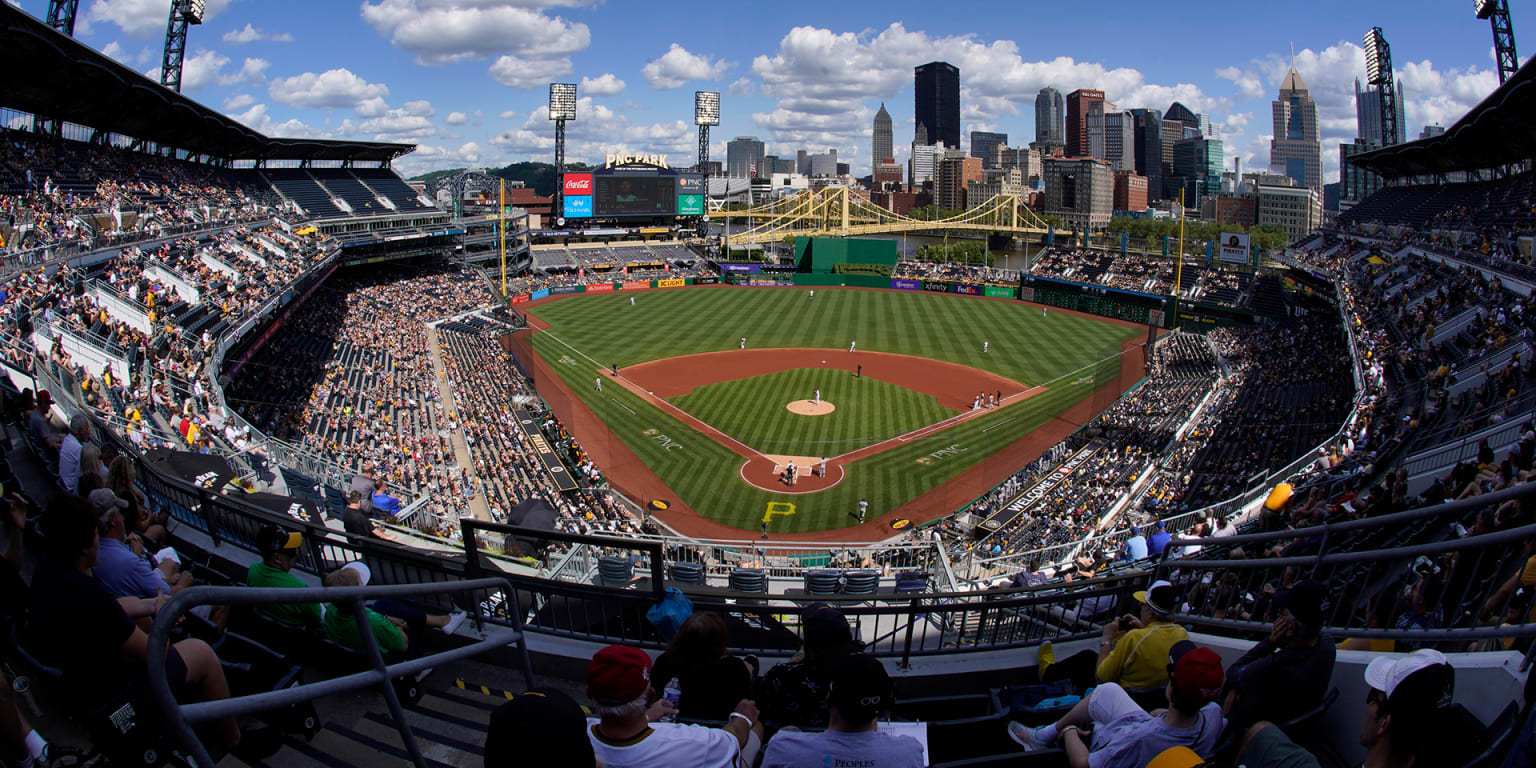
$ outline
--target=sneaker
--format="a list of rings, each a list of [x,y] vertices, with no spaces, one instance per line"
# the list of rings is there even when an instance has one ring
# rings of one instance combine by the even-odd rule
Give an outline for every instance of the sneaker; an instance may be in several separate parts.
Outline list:
[[[1047,669],[1055,663],[1054,652],[1053,646],[1051,642],[1045,642],[1040,647],[1037,655],[1038,671],[1042,678]]]
[[[1037,738],[1036,733],[1037,729],[1029,727],[1015,721],[1010,721],[1007,726],[1008,734],[1011,739],[1022,746],[1025,751],[1035,751],[1049,748],[1049,746]]]
[[[464,611],[456,611],[449,615],[447,623],[441,628],[444,633],[449,635],[453,635],[466,619],[467,615]]]

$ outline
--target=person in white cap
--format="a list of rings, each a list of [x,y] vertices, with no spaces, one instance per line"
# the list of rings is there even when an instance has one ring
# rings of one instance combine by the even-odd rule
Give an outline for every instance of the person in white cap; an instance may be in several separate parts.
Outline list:
[[[428,628],[439,628],[451,635],[465,619],[465,612],[457,611],[450,615],[431,615],[411,606],[382,598],[365,609],[370,628],[387,663],[392,663],[420,652],[422,634]],[[363,647],[351,603],[330,603],[326,608],[323,625],[326,637],[337,644],[356,649]],[[323,582],[326,587],[344,587],[367,586],[371,575],[369,568],[361,561],[354,561],[328,574]]]
[[[1443,724],[1454,694],[1454,669],[1443,654],[1434,650],[1425,649],[1403,656],[1378,656],[1367,667],[1363,677],[1369,689],[1358,741],[1368,751],[1362,768],[1422,768],[1460,763],[1448,762],[1445,750],[1456,746],[1453,739],[1448,739]],[[1241,762],[1250,768],[1312,768],[1319,765],[1315,757],[1298,747],[1274,724],[1264,720],[1248,730],[1241,749]]]

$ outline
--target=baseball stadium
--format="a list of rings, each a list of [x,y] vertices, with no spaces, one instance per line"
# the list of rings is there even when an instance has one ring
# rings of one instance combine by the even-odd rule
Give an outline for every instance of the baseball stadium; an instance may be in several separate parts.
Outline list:
[[[698,159],[616,149],[589,168],[565,165],[577,84],[550,83],[551,196],[508,187],[504,169],[461,170],[408,180],[396,164],[436,150],[408,143],[268,135],[181,92],[181,56],[204,3],[172,0],[160,83],[74,37],[77,2],[50,0],[46,19],[0,2],[0,139],[0,489],[7,500],[0,572],[0,766],[314,766],[715,765],[1128,766],[1528,766],[1536,749],[1531,666],[1536,650],[1536,391],[1532,387],[1535,67],[1509,52],[1501,83],[1443,133],[1346,154],[1348,169],[1376,180],[1350,207],[1291,230],[1226,224],[1179,205],[1179,237],[1092,225],[1064,201],[1062,163],[1109,177],[1093,158],[1050,157],[1038,190],[973,186],[966,209],[908,216],[919,194],[832,172],[798,190],[717,173],[707,154],[722,94],[695,94]],[[1266,194],[1322,199],[1307,186],[1239,173],[1217,200],[1258,211]],[[1298,104],[1307,89],[1294,65],[1281,82]],[[1478,3],[1498,34],[1508,3]],[[1367,38],[1378,70],[1387,47],[1378,27]],[[1178,102],[1161,119],[1199,124]]]

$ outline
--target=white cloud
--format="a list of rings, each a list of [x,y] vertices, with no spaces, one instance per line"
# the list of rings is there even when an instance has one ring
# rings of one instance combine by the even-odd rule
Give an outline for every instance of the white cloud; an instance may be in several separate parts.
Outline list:
[[[226,115],[229,117],[267,136],[295,138],[325,138],[333,135],[325,131],[312,127],[296,119],[291,119],[280,123],[274,122],[268,114],[266,104],[255,104],[243,113]]]
[[[402,106],[403,113],[414,116],[430,117],[435,115],[435,110],[428,100],[415,100],[405,102]]]
[[[169,14],[170,0],[95,0],[80,16],[76,34],[87,34],[95,22],[106,22],[117,25],[128,36],[145,36],[164,31]],[[205,20],[213,18],[227,8],[234,0],[207,0],[204,15]]]
[[[288,33],[267,33],[247,22],[243,28],[225,33],[221,38],[225,43],[239,45],[264,40],[276,42],[293,42],[293,36]]]
[[[505,110],[497,114],[498,119],[509,120],[514,118],[517,114],[515,110]]]
[[[121,63],[126,62],[126,53],[120,44],[115,40],[108,43],[101,48],[101,53]]]
[[[460,145],[456,150],[438,145],[419,144],[413,152],[395,161],[394,166],[400,172],[408,176],[432,170],[457,167],[475,168],[483,167],[494,159],[478,143],[471,141]]]
[[[254,97],[247,93],[240,93],[224,101],[223,108],[229,112],[234,112],[240,110],[245,109],[255,103]]]
[[[690,80],[715,80],[720,78],[733,64],[704,55],[693,54],[678,44],[673,42],[667,52],[657,59],[649,62],[642,68],[642,74],[651,86],[658,89],[668,89],[680,87]]]
[[[732,82],[728,89],[728,95],[737,96],[741,96],[750,95],[755,90],[755,86],[752,80],[746,77],[742,77]]]
[[[265,72],[270,66],[270,62],[260,58],[245,58],[240,70],[227,76],[220,76],[218,81],[221,86],[228,86],[242,84],[259,84],[265,81]]]
[[[626,86],[625,82],[611,73],[606,73],[596,78],[589,78],[583,77],[579,84],[578,93],[596,97],[611,97],[622,93]]]
[[[466,124],[468,122],[468,118],[466,114],[458,111],[453,111],[445,119],[445,124],[457,126]]]
[[[1250,71],[1233,66],[1217,70],[1215,74],[1219,77],[1232,81],[1236,87],[1239,99],[1248,100],[1262,98],[1267,90],[1257,75]]]
[[[196,91],[211,85],[230,86],[246,84],[259,84],[265,81],[264,71],[270,66],[270,62],[257,58],[246,58],[238,71],[226,72],[225,67],[231,60],[215,51],[205,50],[183,59],[182,92]],[[157,67],[145,73],[147,77],[158,82],[161,76],[161,69]]]
[[[383,98],[389,94],[389,88],[381,83],[371,83],[342,67],[321,73],[308,72],[291,77],[274,79],[269,86],[269,93],[276,102],[289,106],[330,109],[352,109],[362,117],[381,116],[387,108]]]
[[[373,135],[373,139],[379,141],[393,141],[430,136],[436,133],[436,128],[426,115],[414,114],[409,108],[389,110],[383,115],[361,122],[357,127],[358,131]]]
[[[502,55],[488,69],[490,76],[497,82],[507,87],[523,89],[543,88],[554,79],[570,74],[572,68],[571,61],[567,58],[544,59],[538,58],[528,59],[510,55]]]
[[[652,152],[672,155],[675,165],[690,165],[696,145],[692,127],[682,120],[651,124],[630,125],[625,116],[601,104],[594,103],[591,96],[578,98],[577,107],[578,119],[567,124],[566,146],[567,158],[573,161],[598,162],[606,152]],[[551,159],[554,145],[552,124],[548,119],[547,105],[540,105],[531,112],[520,125],[497,134],[489,142],[511,160],[535,159],[547,162]]]
[[[588,27],[584,24],[546,15],[536,6],[562,4],[522,0],[379,0],[361,5],[361,15],[380,35],[388,37],[392,45],[415,54],[417,62],[426,66],[467,59],[486,59],[501,53],[524,59],[560,59],[588,48],[591,39]]]

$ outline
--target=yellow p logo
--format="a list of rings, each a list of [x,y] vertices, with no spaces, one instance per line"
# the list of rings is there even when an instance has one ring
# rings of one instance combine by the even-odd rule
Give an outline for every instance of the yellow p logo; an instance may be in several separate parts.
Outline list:
[[[794,504],[785,502],[768,502],[762,522],[766,523],[771,521],[774,516],[784,516],[796,514],[796,508]]]

